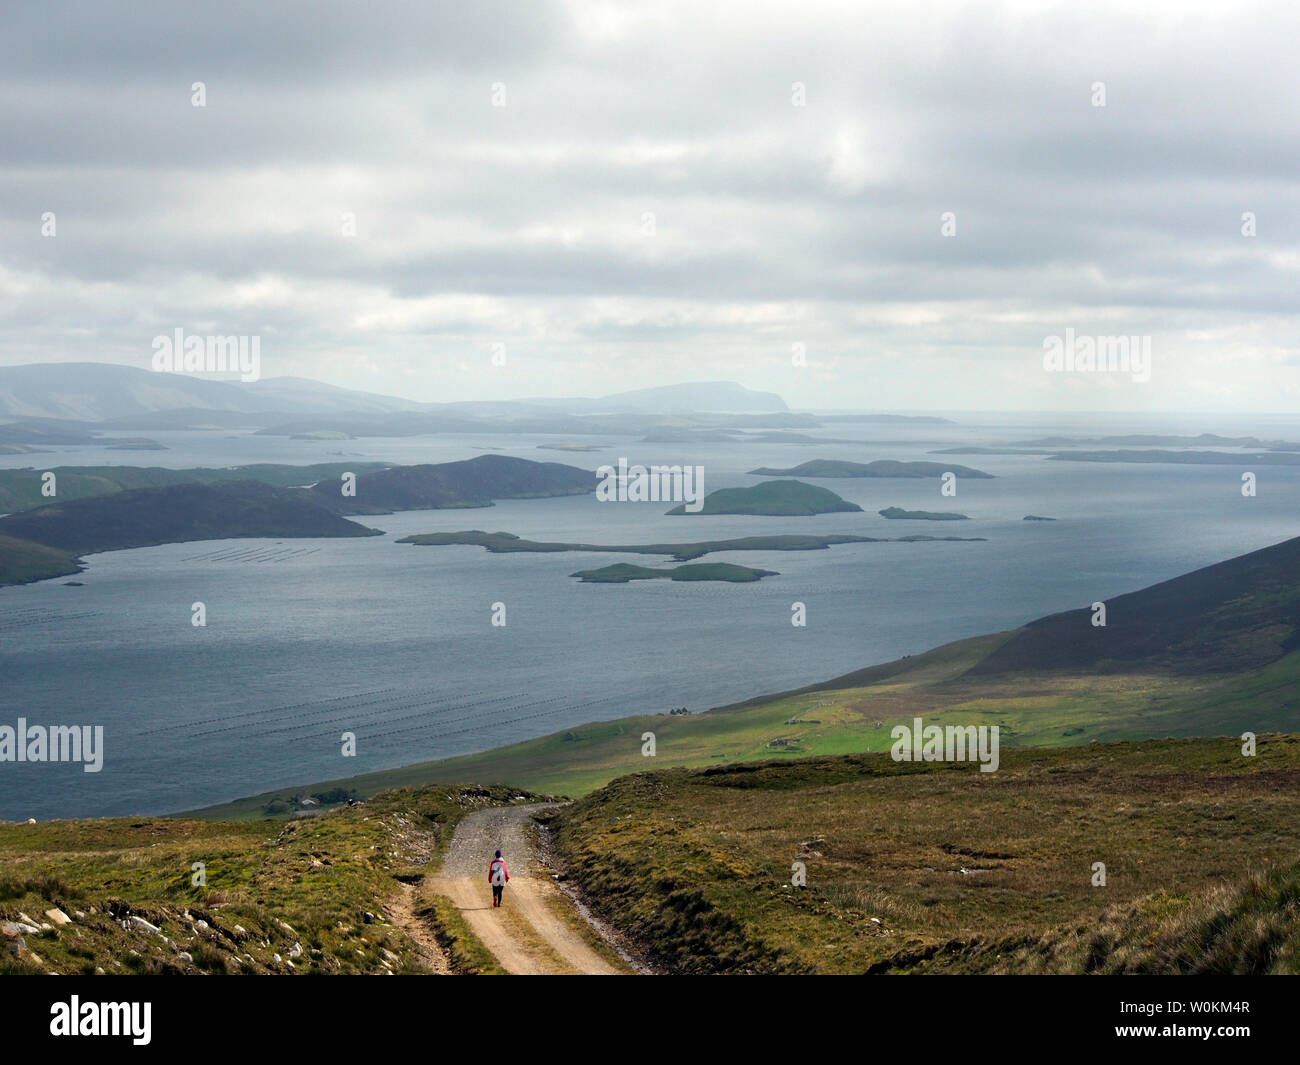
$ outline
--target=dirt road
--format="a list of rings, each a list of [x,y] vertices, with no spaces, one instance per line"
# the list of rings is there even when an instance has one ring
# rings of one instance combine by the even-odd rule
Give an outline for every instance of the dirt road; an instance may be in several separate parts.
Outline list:
[[[598,933],[580,916],[567,897],[557,889],[537,858],[536,848],[528,830],[532,815],[545,806],[493,807],[468,814],[457,827],[439,877],[429,882],[429,889],[450,898],[463,915],[472,931],[508,973],[526,975],[561,974],[621,974],[629,972],[612,951],[594,949],[592,944],[600,941]],[[502,850],[512,875],[501,908],[494,910],[487,875],[488,863],[497,849]]]

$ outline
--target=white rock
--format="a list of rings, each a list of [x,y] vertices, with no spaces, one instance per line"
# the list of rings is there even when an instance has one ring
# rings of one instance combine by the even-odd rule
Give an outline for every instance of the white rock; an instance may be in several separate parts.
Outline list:
[[[49,910],[45,911],[45,916],[55,925],[61,926],[71,923],[71,919],[64,912],[57,908],[54,908]]]
[[[136,928],[158,935],[162,935],[161,929],[135,914],[127,918],[128,924]]]

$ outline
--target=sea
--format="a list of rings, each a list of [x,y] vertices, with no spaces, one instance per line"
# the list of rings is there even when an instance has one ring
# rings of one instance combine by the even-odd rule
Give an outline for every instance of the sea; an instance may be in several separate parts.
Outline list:
[[[568,437],[498,434],[308,441],[231,430],[143,433],[166,447],[162,452],[59,447],[49,454],[0,456],[2,467],[93,465],[229,466],[258,462],[444,462],[493,453],[584,467],[630,462],[703,466],[705,490],[758,483],[756,466],[789,467],[814,458],[930,460],[976,467],[995,479],[958,478],[956,497],[941,497],[939,479],[809,479],[860,505],[864,512],[802,517],[667,515],[665,503],[600,502],[594,496],[502,501],[489,508],[408,512],[355,519],[386,534],[374,538],[205,541],[90,555],[83,575],[0,589],[0,724],[103,726],[103,765],[96,773],[79,764],[0,762],[0,820],[153,815],[197,808],[251,794],[493,748],[594,721],[684,707],[694,712],[799,686],[1118,595],[1300,534],[1300,467],[1241,465],[1105,464],[1054,461],[1035,454],[934,456],[942,447],[1011,445],[1038,437],[1172,432],[1300,440],[1300,416],[958,413],[945,422],[839,422],[803,432],[819,442],[647,444],[634,436]],[[405,534],[468,529],[510,532],[529,539],[612,543],[679,542],[792,532],[983,537],[983,542],[857,543],[804,552],[734,552],[704,558],[778,571],[758,583],[580,583],[572,573],[618,562],[670,567],[669,558],[605,553],[490,554],[480,547],[399,545]],[[889,521],[876,513],[886,507],[964,512],[963,522]],[[1257,475],[1257,495],[1242,496],[1241,475]],[[565,443],[595,444],[591,453],[550,449]],[[206,625],[192,625],[195,603],[204,604]],[[355,736],[355,755],[344,756],[343,733]],[[792,624],[796,604],[802,604],[806,625]]]

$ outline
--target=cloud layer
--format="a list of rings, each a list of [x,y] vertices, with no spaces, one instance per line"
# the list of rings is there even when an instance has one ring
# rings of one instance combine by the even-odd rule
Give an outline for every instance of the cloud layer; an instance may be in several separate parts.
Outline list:
[[[264,375],[292,374],[425,400],[591,394],[685,379],[735,379],[806,406],[917,409],[998,408],[1295,410],[1300,399],[1300,151],[1293,52],[1300,16],[1292,5],[1169,5],[1132,13],[1125,4],[745,4],[530,2],[470,4],[18,4],[0,44],[0,362],[103,360],[147,366],[153,336],[174,329],[260,335]],[[1152,337],[1151,381],[1120,374],[1046,374],[1043,339],[1066,332]],[[192,106],[193,83],[203,82],[207,106]],[[44,214],[54,212],[56,236],[41,234]]]

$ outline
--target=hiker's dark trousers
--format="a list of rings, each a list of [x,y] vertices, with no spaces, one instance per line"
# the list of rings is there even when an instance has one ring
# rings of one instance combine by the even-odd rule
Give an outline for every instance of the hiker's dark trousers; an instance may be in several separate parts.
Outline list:
[[[501,905],[504,887],[505,885],[495,884],[492,885],[493,895],[493,906],[498,907]]]

